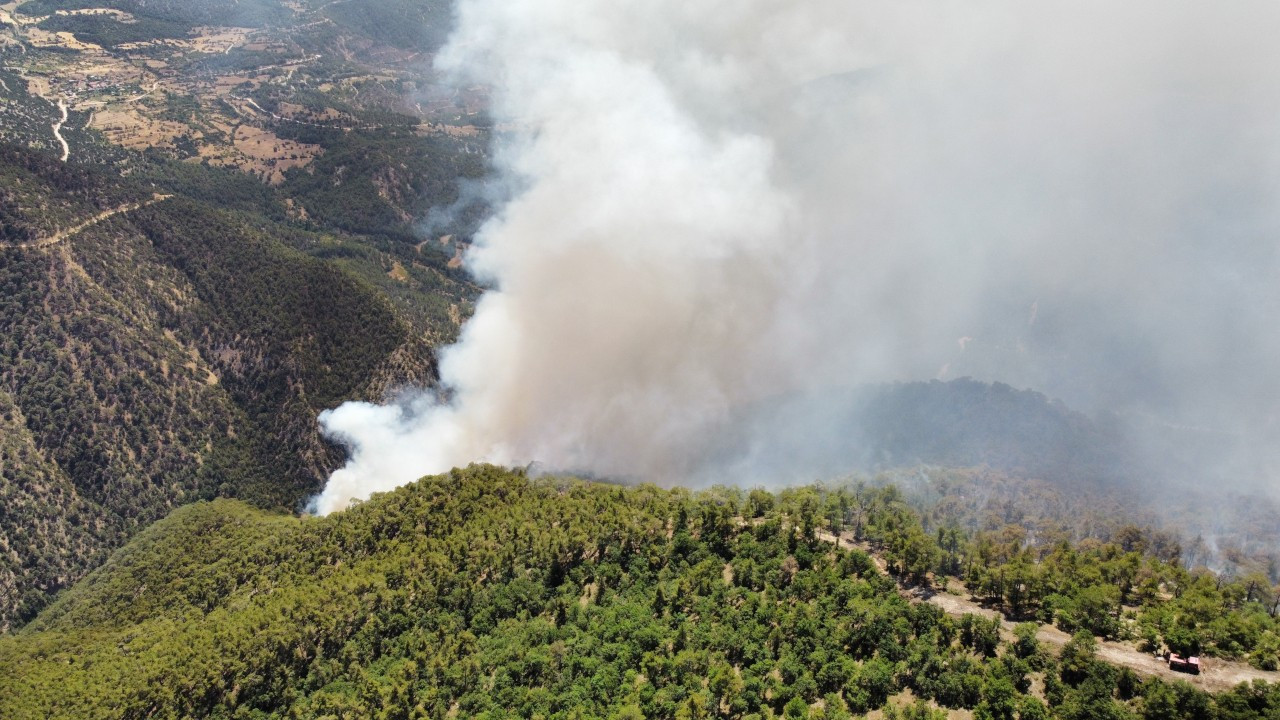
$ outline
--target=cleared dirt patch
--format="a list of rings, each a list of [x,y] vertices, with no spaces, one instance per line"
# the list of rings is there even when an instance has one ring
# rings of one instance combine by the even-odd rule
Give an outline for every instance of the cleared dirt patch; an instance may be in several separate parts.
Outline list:
[[[37,28],[32,27],[25,31],[27,39],[35,48],[58,48],[82,52],[102,52],[103,48],[95,44],[80,41],[70,32],[66,31],[50,32]]]
[[[283,173],[292,168],[305,166],[322,151],[320,147],[283,139],[267,130],[246,125],[241,125],[235,129],[232,138],[233,145],[248,161],[240,168],[255,173],[273,185],[282,183],[284,179]]]
[[[228,53],[231,49],[244,45],[255,32],[252,28],[228,27],[196,27],[187,42],[192,50],[204,53]]]
[[[402,283],[408,282],[410,277],[405,267],[399,261],[395,261],[391,270],[386,274],[391,278]]]
[[[112,107],[99,110],[92,117],[91,127],[100,131],[111,141],[126,148],[138,150],[154,147],[162,147],[171,148],[177,138],[187,135],[191,132],[187,125],[173,121],[154,119],[131,107]]]

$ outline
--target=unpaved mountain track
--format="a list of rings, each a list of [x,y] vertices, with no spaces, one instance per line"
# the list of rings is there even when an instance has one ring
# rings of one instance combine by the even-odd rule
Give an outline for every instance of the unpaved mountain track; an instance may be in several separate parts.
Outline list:
[[[1280,683],[1280,672],[1269,672],[1256,669],[1246,663],[1215,658],[1203,658],[1205,666],[1200,675],[1192,675],[1171,670],[1164,661],[1129,644],[1099,639],[1097,653],[1099,658],[1113,665],[1126,667],[1143,676],[1156,676],[1166,681],[1183,680],[1200,689],[1211,692],[1226,692],[1242,682],[1261,680],[1272,683]],[[961,596],[912,585],[899,578],[894,578],[902,595],[913,602],[929,602],[952,616],[971,614],[1001,620],[1001,635],[1007,640],[1012,640],[1015,623],[1005,619],[999,611],[983,606],[971,598],[961,585]],[[847,549],[856,549],[868,553],[879,570],[886,575],[886,563],[868,545],[854,542],[848,533],[844,533],[838,538],[830,533],[820,531],[817,538]],[[1071,635],[1053,626],[1042,625],[1037,633],[1037,640],[1059,651],[1071,639]]]
[[[15,243],[4,246],[22,249],[44,248],[60,243],[94,225],[120,214],[134,211],[157,203],[172,197],[171,195],[156,194],[150,200],[128,204],[100,213],[77,225],[44,238],[25,243]]]
[[[425,128],[429,129],[433,127],[431,123],[425,123],[390,125],[377,124],[371,125],[356,125],[348,126],[316,123],[283,116],[264,109],[252,98],[230,95],[231,98],[244,102],[260,114],[268,116],[278,121],[324,129],[347,131],[377,131],[391,129],[416,130]]]
[[[65,163],[69,159],[70,151],[69,145],[61,133],[61,129],[68,119],[68,107],[63,99],[59,97],[57,105],[61,113],[61,118],[51,126],[56,140],[61,144],[62,150],[61,161]]]

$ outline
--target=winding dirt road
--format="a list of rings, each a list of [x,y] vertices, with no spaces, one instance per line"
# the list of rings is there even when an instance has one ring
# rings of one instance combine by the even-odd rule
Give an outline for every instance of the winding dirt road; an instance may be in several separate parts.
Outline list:
[[[68,119],[68,108],[64,99],[59,98],[57,104],[61,114],[60,120],[51,126],[55,137],[62,147],[61,161],[65,163],[69,159],[70,151],[69,145],[61,133],[61,129]]]
[[[1099,658],[1113,665],[1127,667],[1142,676],[1155,676],[1167,681],[1182,680],[1208,692],[1226,692],[1240,683],[1257,679],[1273,683],[1280,683],[1280,672],[1268,672],[1259,670],[1246,663],[1215,658],[1205,658],[1201,675],[1191,675],[1170,670],[1165,662],[1148,653],[1142,652],[1131,644],[1099,639],[1097,653]],[[969,596],[966,589],[952,578],[948,586],[959,587],[961,594],[957,595],[908,584],[901,579],[895,578],[900,593],[913,602],[929,602],[953,616],[969,614],[998,619],[1001,623],[1002,636],[1007,640],[1013,639],[1014,624],[997,611],[983,606]],[[847,549],[856,549],[868,553],[880,571],[887,574],[885,562],[866,543],[855,543],[849,533],[844,533],[838,538],[830,533],[819,531],[819,539]],[[1041,625],[1036,638],[1042,643],[1059,651],[1071,639],[1071,635],[1053,626]]]
[[[98,214],[70,228],[58,232],[53,235],[25,243],[17,243],[6,245],[8,247],[23,249],[45,248],[61,242],[98,223],[120,214],[129,212],[152,205],[172,197],[172,195],[155,194],[150,200],[127,204]]]

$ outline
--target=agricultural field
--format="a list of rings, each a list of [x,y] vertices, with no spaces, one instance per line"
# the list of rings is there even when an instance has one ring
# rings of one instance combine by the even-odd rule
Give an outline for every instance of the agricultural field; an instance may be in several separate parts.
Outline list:
[[[360,215],[377,220],[375,231],[412,235],[412,218],[455,199],[430,186],[425,169],[450,168],[444,177],[481,176],[488,133],[485,89],[446,90],[432,79],[431,60],[444,37],[449,15],[443,7],[380,2],[357,13],[343,3],[266,3],[251,13],[217,0],[192,3],[143,3],[132,0],[39,0],[0,4],[0,138],[62,153],[69,159],[102,159],[112,148],[240,171],[272,186],[282,187],[301,217],[323,217],[326,198],[307,198],[318,159],[336,152],[340,166],[375,149],[379,158],[406,158],[405,168],[388,168],[380,182],[343,192],[384,207]],[[373,175],[382,168],[347,168],[345,177]],[[60,102],[69,113],[58,134],[52,131],[61,116]]]

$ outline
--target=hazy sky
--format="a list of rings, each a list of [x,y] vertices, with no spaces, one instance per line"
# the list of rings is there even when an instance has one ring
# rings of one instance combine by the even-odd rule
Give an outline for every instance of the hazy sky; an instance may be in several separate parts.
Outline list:
[[[951,2],[595,0],[460,0],[456,33],[437,63],[461,82],[492,85],[495,118],[519,129],[495,143],[496,172],[511,196],[476,238],[469,266],[497,288],[482,299],[459,344],[443,352],[442,375],[454,398],[444,407],[422,395],[390,408],[350,404],[321,417],[327,429],[353,446],[353,460],[329,481],[318,510],[469,461],[526,462],[669,482],[744,466],[707,451],[737,415],[772,398],[830,391],[869,382],[974,376],[1037,389],[1088,412],[1106,410],[1229,433],[1254,450],[1252,483],[1276,484],[1257,468],[1280,436],[1276,407],[1280,397],[1280,203],[1280,5],[1273,2]],[[803,418],[794,434],[758,436],[741,449],[745,459],[804,441]]]

